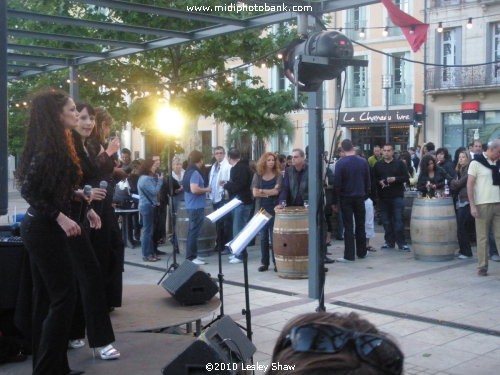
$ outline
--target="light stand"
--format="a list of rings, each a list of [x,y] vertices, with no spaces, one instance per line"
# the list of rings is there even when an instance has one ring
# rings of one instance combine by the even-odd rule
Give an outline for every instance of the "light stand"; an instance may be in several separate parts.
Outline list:
[[[382,78],[382,87],[385,91],[386,112],[385,131],[385,143],[388,144],[390,143],[390,138],[389,117],[389,92],[392,88],[393,86],[392,75],[383,75]]]
[[[179,253],[179,249],[178,244],[176,233],[176,212],[174,200],[173,181],[172,182],[173,177],[172,173],[173,169],[173,165],[172,161],[170,157],[170,146],[168,149],[169,173],[167,177],[168,188],[169,202],[169,209],[172,222],[172,232],[171,241],[173,248],[173,262],[167,267],[165,272],[160,279],[157,284],[158,285],[162,282],[166,275],[176,270],[180,266],[177,262],[177,253]]]
[[[220,249],[218,252],[218,266],[219,268],[218,273],[219,295],[220,303],[221,301],[220,308],[220,312],[218,316],[209,323],[202,328],[205,329],[209,327],[215,322],[219,320],[224,317],[224,297],[223,288],[224,276],[222,272],[222,252]]]

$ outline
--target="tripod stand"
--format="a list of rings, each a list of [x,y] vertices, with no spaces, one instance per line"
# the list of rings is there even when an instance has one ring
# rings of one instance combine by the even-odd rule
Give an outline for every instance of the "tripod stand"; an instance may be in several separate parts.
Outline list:
[[[173,186],[173,177],[171,171],[167,177],[168,189],[169,205],[169,209],[170,215],[172,222],[172,230],[171,241],[173,248],[173,262],[167,268],[165,272],[160,279],[157,284],[159,285],[168,274],[174,271],[180,266],[177,262],[177,255],[180,251],[179,250],[178,242],[176,232],[176,214],[175,201],[174,197],[175,193]],[[170,153],[169,155],[169,159],[171,166],[171,170],[172,172],[172,164],[170,160]]]
[[[217,274],[219,289],[219,298],[221,302],[220,308],[220,312],[218,316],[204,327],[204,329],[210,326],[215,322],[223,317],[224,317],[224,296],[223,289],[224,275],[222,272],[222,255],[223,249],[219,245],[218,254],[218,276]],[[223,221],[228,219],[223,216],[216,224],[216,226],[219,225],[222,227],[220,231],[225,234],[225,228],[223,227],[227,224]],[[217,228],[215,233],[219,234],[219,229]],[[222,205],[226,203],[223,200]],[[221,236],[224,237],[224,235]]]

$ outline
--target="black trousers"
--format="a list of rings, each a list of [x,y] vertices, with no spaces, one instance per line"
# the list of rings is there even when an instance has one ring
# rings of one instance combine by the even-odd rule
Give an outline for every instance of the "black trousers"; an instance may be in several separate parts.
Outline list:
[[[99,230],[90,229],[90,240],[94,249],[100,268],[104,284],[103,288],[105,292],[108,307],[120,307],[122,302],[122,274],[124,266],[124,246],[120,229],[112,206],[105,200],[102,206],[98,208],[97,212],[101,219],[102,226]]]
[[[106,298],[101,270],[93,248],[89,238],[87,229],[82,225],[82,234],[77,237],[70,238],[69,242],[70,248],[70,255],[81,299],[76,308],[71,335],[71,339],[81,338],[85,336],[85,327],[86,327],[89,346],[94,348],[104,346],[112,343],[115,339],[113,330],[109,316],[108,304]]]
[[[360,258],[364,258],[367,252],[366,247],[365,216],[364,197],[340,197],[340,203],[344,225],[344,244],[345,242],[344,258],[350,260],[355,260],[355,254]]]
[[[39,215],[30,208],[21,225],[21,232],[24,244],[29,254],[33,281],[33,308],[32,312],[33,356],[33,375],[66,375],[70,371],[67,358],[67,348],[71,324],[71,318],[75,304],[76,288],[71,261],[69,256],[68,237],[55,221]]]

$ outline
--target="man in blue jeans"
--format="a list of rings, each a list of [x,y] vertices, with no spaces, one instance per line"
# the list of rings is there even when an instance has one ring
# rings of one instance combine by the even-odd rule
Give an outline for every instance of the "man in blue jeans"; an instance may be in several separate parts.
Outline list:
[[[204,211],[206,203],[206,193],[211,193],[211,187],[205,187],[203,176],[200,170],[204,163],[203,158],[203,154],[197,150],[193,150],[189,156],[189,165],[185,173],[182,183],[184,194],[185,204],[189,220],[186,249],[186,259],[198,265],[206,264],[203,258],[198,257],[197,239],[201,230],[204,218]]]
[[[228,191],[230,200],[237,196],[243,203],[233,210],[233,237],[237,235],[245,226],[248,222],[250,218],[250,214],[253,206],[253,198],[251,190],[251,185],[253,174],[249,167],[248,162],[242,161],[240,152],[236,149],[232,149],[228,151],[228,159],[229,163],[232,167],[230,171],[230,180],[223,185],[224,189]],[[239,255],[230,258],[229,263],[241,263],[243,259],[247,256],[247,252],[245,248]]]
[[[409,245],[407,246],[404,235],[404,197],[405,183],[409,183],[409,175],[406,165],[400,160],[393,159],[394,151],[392,145],[387,144],[382,148],[383,155],[383,159],[377,162],[373,168],[374,182],[376,184],[382,218],[385,234],[385,243],[381,249],[391,249],[398,245],[399,250],[404,251],[410,251]]]

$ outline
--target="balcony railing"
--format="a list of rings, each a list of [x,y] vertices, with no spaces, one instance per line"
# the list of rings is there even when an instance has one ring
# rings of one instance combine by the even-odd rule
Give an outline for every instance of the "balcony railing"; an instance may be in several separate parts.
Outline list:
[[[397,85],[390,90],[389,95],[390,95],[389,100],[389,105],[404,105],[412,103],[412,86],[407,84]]]
[[[500,84],[500,61],[494,65],[487,65],[467,67],[438,67],[428,68],[426,71],[427,85],[427,89],[431,90],[478,87],[498,85]]]
[[[412,85],[404,85],[402,86],[397,86],[389,89],[389,105],[393,106],[396,105],[407,105],[412,103]],[[364,107],[368,106],[369,88],[358,88],[356,89],[347,89],[345,97],[346,97],[346,107],[350,108],[355,107]],[[385,98],[385,91],[383,94]]]
[[[364,107],[368,106],[368,88],[364,88],[362,89],[356,88],[358,89],[347,89],[346,92],[346,107]]]
[[[500,3],[500,0],[435,0],[431,1],[431,8],[437,8],[451,6],[466,4],[472,4],[470,3],[477,4],[491,4]]]

